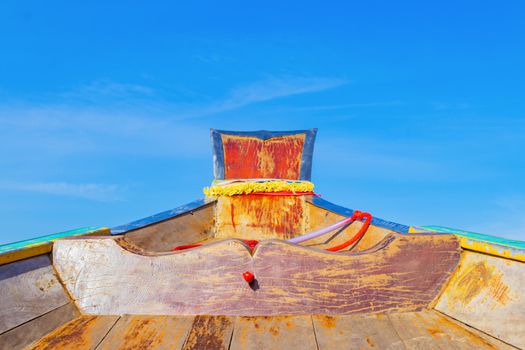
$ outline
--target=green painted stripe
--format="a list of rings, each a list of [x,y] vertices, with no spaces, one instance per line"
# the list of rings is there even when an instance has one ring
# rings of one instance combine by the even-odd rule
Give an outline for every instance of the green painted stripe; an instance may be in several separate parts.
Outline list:
[[[57,239],[69,236],[73,236],[82,235],[95,231],[103,227],[83,227],[63,232],[52,234],[31,239],[24,240],[16,242],[0,245],[0,254],[4,253],[19,250],[31,246],[44,243],[47,243]]]
[[[499,237],[488,235],[467,231],[461,230],[440,226],[431,225],[429,226],[422,226],[422,228],[431,231],[449,233],[464,237],[486,242],[493,243],[505,246],[510,247],[525,249],[525,241],[511,240]]]

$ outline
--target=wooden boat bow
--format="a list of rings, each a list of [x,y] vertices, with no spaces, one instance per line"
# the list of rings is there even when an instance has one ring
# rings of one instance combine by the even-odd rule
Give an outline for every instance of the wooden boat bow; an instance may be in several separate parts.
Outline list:
[[[336,205],[316,195],[311,178],[312,160],[316,130],[239,132],[211,130],[213,149],[214,179],[204,198],[170,210],[112,228],[89,228],[0,247],[0,349],[291,349],[388,348],[393,349],[438,348],[493,349],[525,348],[525,294],[522,287],[525,281],[525,244],[452,230],[404,225]],[[325,228],[345,220],[332,231]],[[307,240],[298,238],[310,233]]]

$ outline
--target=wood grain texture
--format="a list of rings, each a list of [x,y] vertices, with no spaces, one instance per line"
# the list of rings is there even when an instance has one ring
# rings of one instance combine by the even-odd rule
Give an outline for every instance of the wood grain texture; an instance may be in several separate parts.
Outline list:
[[[393,327],[387,316],[383,314],[375,314],[373,315],[354,315],[338,316],[318,315],[312,316],[314,326],[317,340],[320,350],[351,349],[387,349],[392,350],[401,349],[405,349],[405,345]]]
[[[505,344],[496,339],[480,336],[471,332],[464,326],[452,323],[435,312],[426,310],[418,313],[411,313],[389,314],[388,316],[397,333],[403,341],[407,349],[468,349],[472,350],[479,349],[511,349],[512,347]]]
[[[277,136],[264,140],[254,137],[232,135],[222,134],[222,140],[224,155],[224,179],[272,178],[285,179],[300,179],[302,153],[305,139],[305,134],[299,134],[283,136]]]
[[[74,350],[81,349],[95,349],[110,330],[118,319],[118,316],[87,316],[81,316],[67,323],[54,331],[50,333],[28,348],[33,350],[54,349]]]
[[[305,233],[305,205],[304,198],[300,196],[235,196],[231,197],[222,197],[218,198],[216,209],[216,230],[215,237],[222,238],[263,239],[274,238],[287,239]]]
[[[75,306],[71,303],[69,303],[12,329],[0,335],[0,343],[3,348],[13,350],[22,349],[38,340],[55,329],[72,320],[79,316],[80,314]]]
[[[4,332],[14,327],[44,314],[68,303],[69,299],[60,283],[55,275],[48,255],[42,255],[0,266],[0,295],[2,299],[0,303],[0,333]]]
[[[442,285],[456,265],[459,258],[458,240],[452,235],[419,235],[405,236],[391,235],[371,251],[353,254],[332,253],[294,245],[276,240],[263,241],[257,247],[253,257],[245,244],[237,240],[225,240],[173,254],[154,256],[143,256],[126,251],[110,239],[62,240],[55,245],[54,256],[55,266],[69,292],[75,299],[82,311],[91,314],[199,314],[255,316],[259,315],[342,314],[418,310],[428,305],[436,296]],[[254,272],[256,280],[250,287],[241,276],[246,271]]]
[[[463,325],[451,321],[431,310],[423,310],[418,312],[365,315],[333,316],[320,315],[312,316],[317,340],[320,350],[351,349],[440,349],[446,350],[453,349],[512,349],[514,348],[498,340],[476,332]]]
[[[525,263],[467,251],[465,251],[460,264],[440,298],[435,308],[439,311],[493,336],[518,347],[525,348],[525,324],[523,320],[525,313],[525,292],[523,288],[525,284]]]
[[[230,341],[232,336],[234,324],[232,317],[224,316],[213,316],[201,315],[195,317],[191,330],[185,343],[183,349],[186,350],[213,349],[229,349]]]
[[[251,291],[242,278],[242,273],[249,269],[252,259],[245,245],[239,241],[233,240],[211,243],[205,246],[167,255],[153,256],[143,256],[126,251],[111,239],[97,239],[93,240],[63,240],[58,242],[54,250],[54,262],[64,284],[73,296],[83,312],[91,314],[222,314],[226,310],[235,310],[244,307],[236,303],[243,295]],[[95,260],[99,264],[91,264]]]
[[[426,306],[436,297],[441,287],[456,266],[459,259],[459,248],[457,239],[453,236],[405,236],[391,235],[370,251],[351,254],[333,254],[272,240],[260,245],[254,256],[256,262],[254,272],[260,288],[256,293],[257,297],[255,306],[261,314],[271,309],[282,314],[308,313],[317,314],[339,314],[366,313],[387,311],[414,311]]]
[[[127,315],[120,318],[115,325],[97,348],[103,350],[122,349],[120,350],[143,349],[153,349],[157,350],[164,349],[181,349],[191,329],[194,318],[193,316],[135,316]]]
[[[143,251],[152,252],[165,252],[170,251],[176,246],[189,244],[212,238],[214,231],[214,227],[215,213],[214,209],[215,203],[210,204],[199,208],[195,210],[168,220],[128,232],[122,238],[129,244]]]
[[[121,350],[142,349],[316,349],[324,350],[339,349],[511,349],[514,348],[431,310],[424,310],[419,312],[380,314],[367,314],[336,316],[321,315],[237,317],[203,315],[199,316],[160,316],[156,315],[123,316],[115,323],[117,318],[82,316],[47,335],[31,348],[42,349],[117,349]]]
[[[236,318],[230,350],[269,349],[293,349],[316,350],[317,346],[311,318],[310,316],[276,316],[272,317],[240,317]]]

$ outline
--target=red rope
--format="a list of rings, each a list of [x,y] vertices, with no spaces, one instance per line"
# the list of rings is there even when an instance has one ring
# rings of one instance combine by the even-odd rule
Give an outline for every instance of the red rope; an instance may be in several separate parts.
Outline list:
[[[285,191],[282,191],[278,192],[255,192],[247,194],[242,194],[248,196],[252,195],[267,196],[298,196],[307,195],[320,196],[320,195],[313,192],[299,192]]]
[[[190,245],[185,245],[177,246],[172,249],[172,251],[176,251],[188,249],[201,246],[203,244],[188,244]]]
[[[327,251],[336,252],[346,248],[360,239],[366,232],[371,224],[372,218],[371,214],[366,212],[355,210],[351,218],[354,220],[358,220],[365,219],[364,223],[356,234],[349,240],[339,245],[326,249]],[[201,246],[203,244],[191,244],[187,245],[176,246],[171,250],[175,251],[184,250]],[[249,247],[253,251],[255,247],[259,242],[256,240],[243,240]]]
[[[198,247],[203,245],[201,244],[191,244],[187,245],[184,245],[176,246],[171,250],[174,251],[178,251],[193,248]],[[252,251],[254,250],[256,246],[259,242],[258,240],[243,240],[243,242],[247,244]]]
[[[349,240],[339,245],[327,249],[325,250],[335,252],[341,250],[349,246],[354,243],[362,237],[366,232],[371,223],[372,217],[370,213],[358,211],[356,209],[351,217],[355,220],[366,219],[359,231]]]

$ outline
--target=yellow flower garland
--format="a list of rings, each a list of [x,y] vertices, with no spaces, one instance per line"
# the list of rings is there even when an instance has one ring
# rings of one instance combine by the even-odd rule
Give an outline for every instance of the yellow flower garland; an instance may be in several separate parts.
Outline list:
[[[215,197],[240,195],[254,193],[288,192],[313,192],[314,187],[313,183],[306,181],[278,181],[272,180],[270,181],[251,181],[235,182],[222,185],[214,185],[204,188],[203,191],[205,195]]]

